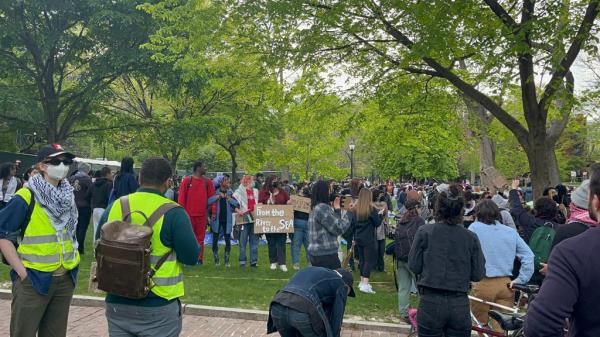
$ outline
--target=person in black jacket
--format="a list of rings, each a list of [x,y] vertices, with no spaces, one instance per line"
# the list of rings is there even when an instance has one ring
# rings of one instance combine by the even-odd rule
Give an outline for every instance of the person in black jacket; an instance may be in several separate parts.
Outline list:
[[[97,172],[97,176],[91,188],[91,202],[92,214],[93,232],[95,235],[101,216],[108,205],[108,201],[113,187],[112,180],[112,174],[109,167],[104,167],[99,171]]]
[[[360,266],[361,281],[359,285],[359,291],[366,293],[375,293],[372,288],[369,282],[370,274],[373,267],[376,262],[377,256],[376,239],[375,230],[382,224],[383,216],[388,212],[385,208],[380,210],[372,206],[372,194],[371,190],[365,188],[360,190],[358,199],[351,214],[351,221],[350,226],[353,230],[355,243],[358,251]]]
[[[394,253],[396,260],[396,268],[399,310],[402,318],[405,322],[409,322],[408,312],[410,301],[410,293],[415,277],[408,267],[408,259],[411,247],[418,229],[425,224],[425,220],[420,216],[422,204],[420,200],[412,199],[408,199],[405,203],[406,211],[402,216],[397,224],[394,237],[395,241],[395,249]]]
[[[462,226],[465,203],[462,194],[462,186],[454,184],[442,190],[436,199],[435,212],[436,223],[422,226],[417,232],[410,252],[408,261],[409,269],[418,276],[418,282],[420,301],[418,309],[418,327],[419,335],[426,336],[467,337],[471,335],[470,330],[471,324],[469,300],[467,294],[469,290],[470,282],[480,281],[485,275],[485,259],[477,236]]]
[[[308,267],[296,273],[282,290],[278,291],[271,303],[267,327],[267,334],[279,332],[281,336],[288,337],[302,336],[307,337],[340,337],[347,297],[355,297],[352,274],[343,268],[333,270],[321,267]]]
[[[78,244],[78,250],[80,255],[84,255],[84,243],[91,216],[91,203],[90,205],[92,180],[89,174],[91,167],[89,164],[83,162],[78,164],[78,171],[68,180],[73,187],[75,200],[78,212],[78,220],[76,228],[76,236]]]
[[[533,214],[527,211],[523,206],[520,200],[518,189],[520,182],[515,180],[509,193],[509,199],[510,211],[514,218],[516,223],[524,233],[524,240],[528,243],[535,229],[549,222],[553,224],[554,228],[558,228],[558,216],[559,210],[555,201],[549,197],[541,197],[535,201]]]

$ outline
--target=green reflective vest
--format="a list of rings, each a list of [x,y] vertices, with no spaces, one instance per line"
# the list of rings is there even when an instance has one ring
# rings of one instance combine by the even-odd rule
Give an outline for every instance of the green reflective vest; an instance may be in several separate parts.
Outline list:
[[[58,233],[52,224],[47,214],[39,203],[35,203],[34,209],[31,214],[31,218],[27,226],[20,244],[17,251],[25,267],[43,272],[53,272],[59,269],[61,266],[67,270],[71,270],[78,266],[80,261],[80,257],[78,252],[73,246],[73,239],[69,237],[65,228],[62,233]],[[22,188],[15,194],[19,196],[29,205],[33,196],[30,190],[26,188]]]
[[[183,272],[182,264],[177,261],[175,252],[173,251],[167,260],[156,272],[152,279],[154,285],[150,290],[156,295],[167,300],[181,297],[184,295]],[[129,195],[130,212],[140,211],[148,217],[162,205],[172,201],[158,194],[145,192],[137,192]],[[153,234],[151,240],[151,264],[153,269],[162,256],[172,250],[171,248],[164,246],[160,239],[160,234],[162,230],[164,215],[153,225]],[[107,222],[121,220],[123,217],[120,200],[116,200],[112,205]],[[137,213],[131,213],[131,224],[143,225],[146,219],[141,215]]]

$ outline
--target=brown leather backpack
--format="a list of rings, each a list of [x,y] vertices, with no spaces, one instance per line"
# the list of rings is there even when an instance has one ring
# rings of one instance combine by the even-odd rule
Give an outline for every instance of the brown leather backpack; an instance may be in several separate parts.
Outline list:
[[[162,256],[153,269],[150,262],[151,252],[151,240],[153,232],[152,226],[167,212],[172,209],[180,206],[173,203],[166,203],[158,208],[150,217],[139,211],[131,212],[128,195],[119,199],[123,216],[122,220],[109,222],[102,226],[100,239],[96,245],[95,255],[97,263],[96,277],[99,289],[112,294],[132,299],[141,299],[146,297],[153,285],[152,278],[156,272],[168,258],[172,251]],[[147,219],[142,226],[130,223],[132,213],[139,213]]]

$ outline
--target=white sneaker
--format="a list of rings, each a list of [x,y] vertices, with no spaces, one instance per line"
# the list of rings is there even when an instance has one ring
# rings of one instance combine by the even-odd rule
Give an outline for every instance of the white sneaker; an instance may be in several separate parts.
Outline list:
[[[287,269],[286,265],[281,265],[279,266],[281,271],[286,272],[289,270]]]
[[[277,266],[277,265],[276,263],[272,263],[270,266],[271,271],[272,270],[276,270]]]
[[[359,283],[359,290],[364,293],[375,294],[375,293],[372,288],[370,284],[367,284]]]

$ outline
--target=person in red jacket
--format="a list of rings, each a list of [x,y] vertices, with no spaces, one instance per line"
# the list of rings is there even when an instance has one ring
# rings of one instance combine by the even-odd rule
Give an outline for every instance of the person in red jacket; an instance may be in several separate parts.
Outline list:
[[[215,189],[212,181],[204,176],[206,170],[202,162],[198,161],[193,164],[193,175],[185,177],[182,181],[180,187],[178,202],[186,211],[189,215],[196,238],[201,247],[201,250],[198,259],[198,264],[203,264],[204,244],[205,236],[207,225],[208,198],[215,194]]]

